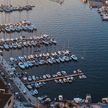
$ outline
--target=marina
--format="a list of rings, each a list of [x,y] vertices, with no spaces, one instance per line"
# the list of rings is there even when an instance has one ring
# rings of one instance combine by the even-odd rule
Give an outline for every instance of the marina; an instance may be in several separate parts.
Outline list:
[[[20,32],[22,31],[29,32],[37,31],[37,28],[34,26],[36,25],[34,25],[29,21],[24,20],[19,22],[18,22],[14,24],[9,23],[11,24],[0,24],[0,32],[5,33],[7,33]]]
[[[1,39],[0,42],[0,49],[3,50],[10,51],[8,50],[17,49],[21,49],[25,47],[25,48],[32,47],[38,47],[47,46],[56,45],[57,42],[56,41],[54,38],[52,38],[49,36],[45,34],[42,35],[37,37],[38,36],[32,36],[28,38],[25,37],[27,36],[20,36],[20,38],[12,39],[14,38],[10,39],[5,39],[7,40]]]
[[[16,93],[19,93],[20,90],[20,92],[24,97],[26,101],[30,104],[35,105],[40,102],[34,97],[32,95],[30,92],[23,83],[19,78],[17,78],[19,77],[14,74],[15,70],[13,70],[10,66],[0,54],[0,60],[1,66],[4,70],[4,75],[5,75],[12,80],[10,81],[12,82],[10,83],[8,82],[9,87],[10,85],[9,89],[11,86],[11,84],[12,83],[16,85],[18,89],[17,91],[19,91]]]
[[[66,71],[57,72],[57,74],[50,75],[50,74],[43,75],[43,77],[38,78],[40,77],[35,78],[34,79],[32,75],[31,80],[26,81],[25,79],[28,79],[25,77],[21,78],[24,80],[25,84],[30,84],[34,82],[38,83],[43,82],[55,81],[56,83],[71,83],[72,81],[72,79],[73,81],[75,77],[79,77],[77,78],[82,79],[87,78],[81,70],[76,70],[78,71],[74,71],[74,73],[69,75],[66,73]],[[29,75],[28,77],[30,77]],[[57,81],[58,79],[58,82]]]
[[[102,7],[98,9],[98,13],[99,13],[103,21],[108,21],[108,7],[106,6],[102,6]]]
[[[16,58],[11,57],[10,60],[10,64],[14,66],[15,66],[16,63],[16,67],[17,66],[21,69],[25,69],[35,66],[43,65],[48,64],[53,65],[51,64],[60,63],[68,62],[73,60],[74,61],[78,61],[78,59],[76,55],[72,54],[71,53],[69,50],[61,50],[60,52],[60,50],[55,52],[52,52],[48,53],[50,52],[39,54],[31,55],[25,56],[27,55],[21,56],[19,56]]]
[[[25,72],[25,73],[19,75],[19,77],[22,81],[22,83],[23,81],[25,85],[30,91],[31,93],[31,90],[33,94],[31,95],[35,96],[38,95],[38,89],[42,87],[48,83],[48,82],[53,81],[58,84],[69,83],[69,84],[73,82],[75,80],[79,79],[83,79],[87,78],[85,74],[79,69],[75,70],[71,73],[73,74],[67,74],[67,72],[65,71],[57,72],[57,73],[52,75],[48,74],[38,77],[39,76],[31,75],[33,76],[27,75],[29,74]]]
[[[18,100],[22,103],[24,97],[24,104],[30,105],[34,106],[40,104],[44,98],[47,100],[47,96],[52,99],[56,100],[57,95],[62,95],[66,98],[70,99],[74,97],[83,97],[90,92],[93,98],[93,102],[97,102],[103,97],[107,96],[108,87],[106,86],[108,81],[107,66],[108,62],[107,57],[108,53],[107,46],[108,41],[107,30],[108,26],[106,21],[108,20],[108,11],[107,6],[102,4],[101,8],[101,2],[93,1],[100,6],[98,9],[92,9],[89,7],[88,0],[75,1],[69,0],[35,0],[37,1],[32,0],[29,2],[33,5],[29,5],[28,0],[27,0],[25,4],[25,0],[14,1],[5,1],[1,0],[2,5],[0,7],[0,59],[1,65],[6,72],[2,71],[7,75],[7,84],[12,92]],[[78,99],[74,99],[75,104],[81,99],[77,98]],[[18,89],[18,90],[11,89],[12,86]],[[100,20],[99,13],[100,15],[103,21]],[[84,1],[83,5],[81,1]],[[98,10],[99,14],[96,14]],[[11,2],[7,4],[6,2]],[[78,106],[82,104],[78,104]],[[22,99],[21,94],[23,97]]]
[[[5,5],[1,4],[0,8],[0,12],[11,13],[11,12],[20,11],[18,12],[24,11],[28,11],[32,10],[33,6],[34,7],[36,6],[28,5],[23,6],[15,7],[11,5]]]
[[[89,3],[90,7],[95,8],[97,8],[97,11],[101,17],[102,21],[108,21],[108,2],[106,1],[100,1],[102,0],[98,1],[94,0],[89,0]]]

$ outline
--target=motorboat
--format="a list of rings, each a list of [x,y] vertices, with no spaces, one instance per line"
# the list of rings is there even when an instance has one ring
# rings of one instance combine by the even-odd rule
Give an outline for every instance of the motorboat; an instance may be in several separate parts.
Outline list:
[[[76,55],[71,55],[71,58],[75,61],[79,60],[78,59]]]
[[[19,62],[18,65],[21,69],[25,69],[25,65],[21,62]]]

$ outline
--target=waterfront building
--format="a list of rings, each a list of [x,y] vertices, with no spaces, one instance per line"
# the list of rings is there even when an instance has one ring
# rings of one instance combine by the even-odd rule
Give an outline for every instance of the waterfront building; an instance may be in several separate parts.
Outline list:
[[[8,88],[7,87],[5,83],[4,85],[4,83],[0,78],[0,92],[8,92]]]
[[[8,93],[0,93],[0,108],[13,108],[14,102],[14,96],[12,94]]]
[[[13,108],[14,102],[14,94],[13,96],[10,92],[9,94],[8,88],[5,83],[4,83],[2,79],[0,79],[0,108]]]

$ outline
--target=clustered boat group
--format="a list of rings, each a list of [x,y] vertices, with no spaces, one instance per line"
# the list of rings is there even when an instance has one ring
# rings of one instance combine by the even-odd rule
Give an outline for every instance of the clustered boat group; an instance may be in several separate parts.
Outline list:
[[[108,6],[102,6],[102,7],[98,9],[98,13],[100,13],[100,16],[103,18],[101,19],[107,21],[108,19]]]
[[[30,76],[32,75],[28,75],[28,73],[26,73],[26,72],[19,75],[20,78],[24,83],[28,89],[29,89],[33,96],[36,96],[38,94],[38,90],[36,89],[40,89],[39,88],[44,86],[47,82],[52,81],[53,81],[58,84],[68,83],[72,83],[74,81],[72,80],[79,79],[83,79],[87,78],[85,74],[79,69],[75,70],[74,69],[73,73],[68,75],[66,71],[62,71],[58,72],[57,73],[52,75],[50,74],[46,74],[42,76],[38,76],[40,77],[34,75]]]
[[[17,23],[13,24],[1,24],[0,27],[0,32],[6,33],[5,32],[7,33],[18,32],[24,31],[29,32],[37,31],[37,30],[36,26],[31,23],[30,21],[24,20],[25,21],[21,21]]]
[[[48,73],[41,76],[33,75],[32,75],[28,73],[27,72],[23,74],[24,70],[28,69],[33,67],[45,65],[49,65],[63,63],[73,61],[78,61],[78,60],[77,56],[70,51],[66,49],[67,50],[59,50],[52,52],[53,51],[47,52],[42,52],[44,51],[39,52],[34,51],[33,54],[27,55],[21,55],[14,57],[14,56],[9,58],[9,64],[14,72],[11,72],[11,75],[18,75],[19,80],[24,84],[29,91],[31,95],[36,96],[38,95],[38,89],[50,81],[53,81],[58,84],[68,83],[72,83],[73,81],[74,80],[79,79],[83,79],[87,77],[85,75],[80,69],[74,70],[72,74],[67,74],[67,72],[65,71],[60,71],[55,74],[52,75]],[[36,26],[29,21],[25,20],[12,24],[1,24],[0,27],[0,32],[2,35],[5,34],[10,34],[16,32],[15,34],[21,32],[21,33],[20,37],[16,38],[15,39],[10,37],[10,39],[1,39],[0,42],[0,49],[4,51],[8,51],[13,49],[17,49],[28,48],[28,47],[32,49],[32,47],[36,47],[40,48],[42,46],[47,46],[56,45],[57,42],[56,41],[54,38],[49,36],[45,34],[41,34],[40,36],[31,36],[27,37],[22,35],[23,32],[32,32],[37,31],[37,30]],[[27,11],[31,10],[34,6],[28,5],[21,7],[14,7],[11,5],[1,5],[0,8],[0,12],[4,12],[9,13],[15,11],[21,11],[25,10]],[[18,69],[17,71],[21,70],[22,69],[23,71],[20,73],[16,72],[16,69]],[[26,95],[26,90],[24,89],[23,93]],[[20,87],[19,88],[20,90]]]
[[[97,8],[99,9],[97,10],[101,17],[103,21],[108,21],[108,6],[102,6],[101,8]]]
[[[0,40],[0,49],[1,49],[4,50],[2,49],[9,51],[11,49],[20,49],[26,47],[26,48],[31,47],[39,47],[43,46],[56,45],[57,42],[56,41],[54,38],[52,38],[49,36],[45,34],[44,34],[40,36],[35,37],[37,36],[28,37],[30,38],[25,38],[25,36],[20,36],[22,37],[14,39],[10,39],[4,40],[5,39]]]
[[[22,6],[16,7],[15,7],[11,5],[5,5],[1,4],[0,8],[0,12],[10,13],[11,12],[18,11],[22,12],[20,11],[28,11],[33,10],[31,9],[35,6],[29,5]]]
[[[71,53],[69,50],[63,50],[54,52],[47,53],[49,52],[40,54],[31,55],[25,56],[27,55],[21,56],[19,56],[16,58],[11,57],[10,60],[11,65],[15,65],[16,63],[16,67],[20,67],[22,69],[26,69],[31,67],[36,66],[47,64],[51,64],[60,63],[72,61],[72,60],[77,61],[78,59],[76,55],[72,54]]]

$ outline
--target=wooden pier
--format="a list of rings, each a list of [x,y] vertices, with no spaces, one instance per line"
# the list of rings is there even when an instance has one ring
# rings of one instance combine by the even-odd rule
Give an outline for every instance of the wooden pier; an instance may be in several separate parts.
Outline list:
[[[60,79],[71,77],[77,77],[85,74],[82,72],[78,72],[80,73],[76,73],[69,75],[61,76],[53,77],[45,79],[42,79],[34,81],[29,82],[25,82],[25,84],[30,84],[35,82],[39,83],[40,82],[47,82]]]

